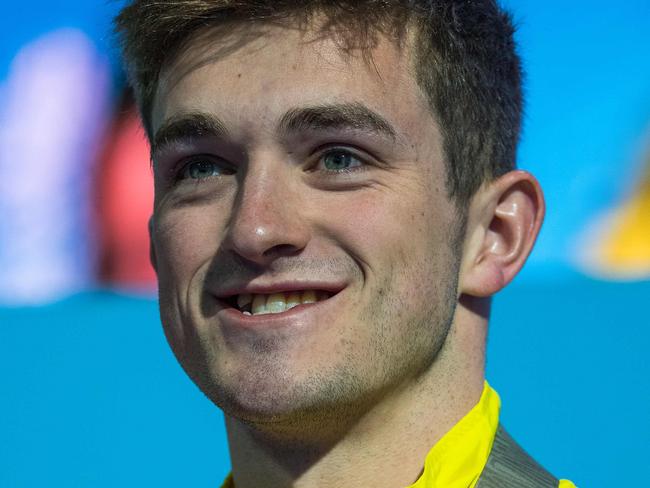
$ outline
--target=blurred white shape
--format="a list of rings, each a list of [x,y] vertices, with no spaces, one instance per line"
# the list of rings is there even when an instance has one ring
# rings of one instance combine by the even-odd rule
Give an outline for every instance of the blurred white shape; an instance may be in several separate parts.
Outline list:
[[[2,93],[0,109],[0,303],[12,305],[36,304],[54,300],[88,287],[94,280],[96,255],[92,219],[92,182],[99,136],[105,123],[109,90],[108,65],[98,54],[91,41],[80,30],[62,29],[45,35],[24,47],[14,59]]]

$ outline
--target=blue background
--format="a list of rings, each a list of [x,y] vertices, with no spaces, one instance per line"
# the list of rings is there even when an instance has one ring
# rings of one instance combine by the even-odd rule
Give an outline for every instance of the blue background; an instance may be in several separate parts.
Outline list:
[[[502,396],[504,424],[543,465],[583,487],[644,485],[650,443],[650,368],[647,353],[650,343],[650,281],[612,283],[589,278],[574,269],[578,234],[591,218],[622,199],[638,176],[645,132],[650,121],[650,1],[629,0],[624,3],[580,0],[573,2],[511,0],[507,2],[519,24],[518,38],[528,75],[527,90],[528,106],[519,164],[537,175],[547,194],[548,217],[535,252],[520,278],[496,298],[488,343],[488,379]],[[161,331],[154,298],[130,296],[99,290],[76,295],[49,306],[0,309],[0,486],[5,487],[68,486],[218,486],[229,467],[222,416],[187,379],[169,351]],[[107,26],[119,3],[39,0],[24,8],[15,2],[4,6],[0,22],[0,81],[20,46],[46,31],[62,27],[76,27],[87,33],[112,62],[116,88],[122,78]]]

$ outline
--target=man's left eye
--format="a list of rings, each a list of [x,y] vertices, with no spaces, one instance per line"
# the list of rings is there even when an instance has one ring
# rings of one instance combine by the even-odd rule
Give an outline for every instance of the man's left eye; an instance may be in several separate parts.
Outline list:
[[[225,167],[221,164],[208,158],[200,158],[198,159],[190,160],[181,170],[178,175],[177,179],[182,180],[190,179],[191,180],[202,180],[212,176],[220,176],[233,173],[233,171]]]
[[[324,170],[333,172],[342,171],[353,168],[363,166],[363,161],[352,153],[344,150],[335,150],[324,153],[320,158],[319,164]]]

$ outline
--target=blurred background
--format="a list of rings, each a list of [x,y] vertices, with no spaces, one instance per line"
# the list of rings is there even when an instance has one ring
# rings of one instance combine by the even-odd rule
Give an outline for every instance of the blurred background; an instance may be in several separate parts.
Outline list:
[[[153,190],[146,143],[121,71],[110,23],[122,2],[36,0],[4,4],[0,18],[0,368],[0,487],[73,486],[217,486],[230,468],[222,416],[185,377],[166,345],[158,319],[154,274],[149,264],[146,222],[152,208]],[[584,487],[641,485],[650,446],[650,308],[650,1],[628,0],[624,4],[597,0],[556,1],[509,0],[505,3],[519,24],[518,39],[527,74],[527,111],[518,164],[538,176],[547,197],[547,218],[537,246],[524,271],[509,288],[496,297],[488,347],[488,379],[501,395],[503,423],[544,466]]]

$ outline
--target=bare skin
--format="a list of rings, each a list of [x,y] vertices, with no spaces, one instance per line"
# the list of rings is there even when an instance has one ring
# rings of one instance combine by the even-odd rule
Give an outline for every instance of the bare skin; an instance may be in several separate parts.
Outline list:
[[[412,75],[410,51],[382,38],[372,49],[372,64],[359,53],[343,53],[330,38],[279,26],[264,26],[236,50],[222,50],[224,32],[209,32],[194,40],[163,70],[153,114],[156,197],[151,223],[152,261],[158,273],[162,321],[171,347],[189,376],[225,413],[236,487],[406,486],[418,479],[428,450],[477,403],[483,389],[485,340],[491,296],[513,279],[530,252],[543,218],[544,206],[538,182],[526,172],[514,171],[482,187],[470,204],[464,230],[455,204],[447,195],[440,129]],[[278,314],[245,316],[224,301],[232,292],[273,293],[292,289],[328,290],[327,299]],[[313,118],[313,112],[329,114],[327,118]]]

